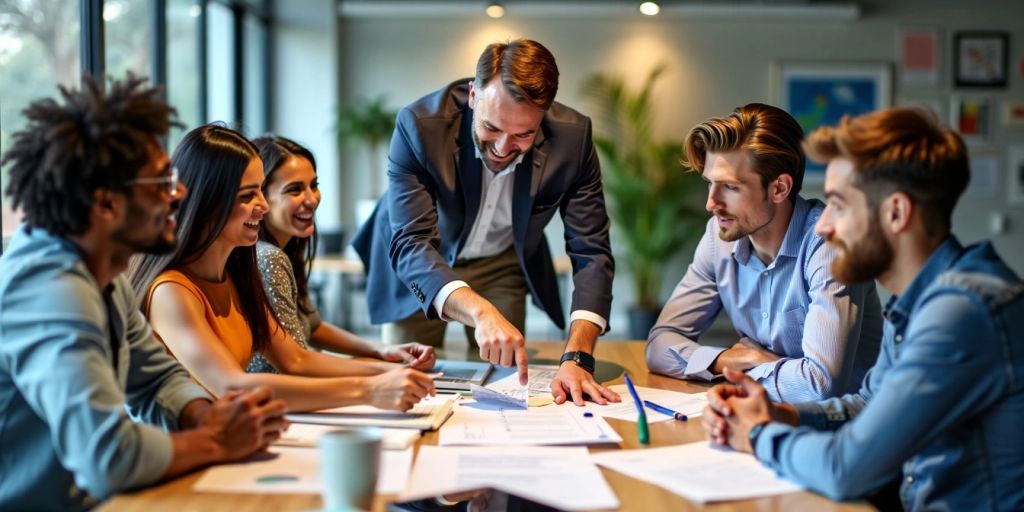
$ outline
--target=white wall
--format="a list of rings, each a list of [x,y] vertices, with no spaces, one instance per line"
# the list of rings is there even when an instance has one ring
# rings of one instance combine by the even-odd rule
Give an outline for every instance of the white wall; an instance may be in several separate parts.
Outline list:
[[[1001,0],[908,0],[884,2],[865,2],[862,18],[855,22],[711,21],[647,18],[637,15],[613,19],[594,17],[582,10],[578,16],[549,19],[516,17],[511,8],[505,19],[491,20],[481,15],[454,19],[342,18],[338,28],[337,48],[327,49],[321,46],[323,37],[288,52],[288,58],[327,67],[334,64],[327,56],[337,50],[339,66],[337,89],[340,102],[386,94],[395,109],[456,78],[472,75],[478,53],[491,41],[524,36],[545,43],[557,58],[561,73],[559,100],[586,113],[589,106],[581,101],[579,92],[585,76],[593,72],[621,73],[638,82],[651,67],[662,60],[671,66],[656,91],[661,113],[656,129],[662,136],[680,138],[695,124],[711,116],[725,115],[735,107],[753,101],[774,102],[770,84],[771,63],[779,60],[874,61],[896,63],[898,28],[906,26],[938,27],[941,31],[942,77],[939,87],[903,89],[895,81],[895,99],[940,100],[947,115],[951,84],[949,66],[953,32],[966,28],[1011,31],[1011,75],[1010,88],[984,92],[996,100],[1024,98],[1024,82],[1018,62],[1024,55],[1024,3]],[[998,248],[1018,271],[1024,270],[1024,208],[1008,206],[1002,196],[963,199],[956,215],[953,229],[965,242],[993,237]],[[365,194],[368,172],[352,170],[366,168],[364,155],[341,159],[342,218],[347,225],[353,221],[347,207]],[[1024,131],[1002,127],[997,121],[991,142],[973,149],[994,151],[1005,162],[1008,143],[1024,144]],[[623,312],[632,295],[620,263],[620,276],[616,279],[614,324],[624,328]],[[994,238],[987,229],[992,212],[1007,214],[1009,231]],[[688,255],[666,275],[665,296],[684,271]],[[326,97],[315,101],[308,96],[286,95],[282,96],[301,105],[313,102],[327,109]],[[320,74],[319,66],[296,72],[304,81]],[[278,109],[278,119],[284,121],[294,108]],[[298,54],[318,47],[320,59]],[[820,184],[807,186],[807,195],[820,194]],[[553,247],[560,246],[560,233],[549,234]],[[317,93],[331,91],[331,86],[322,86]],[[1004,168],[999,180],[1007,179]]]

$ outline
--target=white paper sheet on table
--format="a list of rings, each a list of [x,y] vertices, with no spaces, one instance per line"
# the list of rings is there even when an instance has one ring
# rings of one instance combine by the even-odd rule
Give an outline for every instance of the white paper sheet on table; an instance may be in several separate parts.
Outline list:
[[[500,405],[486,402],[463,401],[439,432],[438,445],[542,445],[619,443],[623,439],[599,416],[585,417],[585,409],[569,403],[524,409],[518,408],[507,408]]]
[[[513,368],[508,370],[497,368],[492,375],[492,379],[481,389],[475,386],[471,388],[475,399],[480,399],[506,402],[524,408],[528,405],[532,407],[543,406],[553,403],[551,391],[551,383],[558,370],[558,366],[550,365],[533,365],[528,367],[528,386],[519,385],[518,375]]]
[[[748,499],[800,491],[800,487],[777,476],[774,472],[760,464],[753,456],[726,448],[712,446],[706,441],[669,447],[638,450],[608,451],[591,455],[591,460],[597,464],[645,482],[659,486],[693,501],[702,502]]]
[[[274,444],[278,446],[309,447],[316,448],[319,437],[328,432],[345,428],[336,426],[298,423],[291,423],[288,428]],[[382,436],[382,448],[386,450],[402,450],[410,446],[421,437],[421,431],[414,429],[401,429],[381,428]]]
[[[585,447],[454,447],[422,446],[405,491],[399,499],[404,501],[482,488],[491,488],[563,510],[585,510],[618,508],[619,502],[596,466],[589,459]]]
[[[244,462],[214,466],[208,469],[193,486],[194,492],[274,494],[320,494],[322,489],[319,468],[319,450],[309,448],[274,446],[266,453],[258,454]],[[413,448],[402,450],[382,450],[377,486],[377,493],[390,494],[399,493],[405,488],[413,458]]]
[[[707,403],[706,392],[691,394],[661,389],[642,387],[635,387],[641,400],[648,400],[684,414],[691,418],[701,416],[704,407]],[[628,392],[626,385],[609,386],[611,390],[616,391],[623,400],[618,403],[610,403],[604,406],[589,402],[586,405],[586,409],[600,416],[636,422],[638,416],[635,405]],[[645,407],[647,419],[649,423],[672,420],[674,418]]]

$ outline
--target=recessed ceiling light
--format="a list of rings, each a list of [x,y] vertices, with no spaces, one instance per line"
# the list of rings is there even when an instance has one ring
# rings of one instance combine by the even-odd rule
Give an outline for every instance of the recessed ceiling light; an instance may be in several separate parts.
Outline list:
[[[649,1],[641,3],[639,9],[641,13],[648,16],[652,16],[657,15],[660,11],[660,7],[657,2]]]
[[[488,17],[496,19],[501,18],[505,15],[505,9],[500,3],[494,2],[486,6],[485,12]]]

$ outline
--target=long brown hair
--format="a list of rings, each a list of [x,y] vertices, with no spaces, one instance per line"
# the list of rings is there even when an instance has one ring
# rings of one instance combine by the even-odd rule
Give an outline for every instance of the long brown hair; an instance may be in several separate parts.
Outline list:
[[[245,170],[251,161],[260,157],[257,148],[240,133],[218,124],[210,124],[193,129],[183,138],[172,155],[171,164],[179,170],[180,178],[190,193],[183,199],[177,217],[177,229],[178,245],[175,251],[166,255],[144,255],[134,258],[129,270],[130,280],[144,312],[148,313],[148,305],[144,299],[153,280],[164,270],[182,267],[198,259],[214,242],[222,231],[229,217]],[[255,246],[243,246],[233,249],[227,260],[225,270],[233,282],[240,299],[240,307],[252,333],[254,351],[262,352],[270,345],[271,319],[277,321],[265,293],[257,263]]]
[[[313,154],[305,147],[289,139],[273,135],[266,135],[252,141],[258,150],[264,164],[264,178],[263,191],[266,195],[274,174],[287,160],[294,157],[306,159],[316,173],[316,163]],[[304,314],[311,314],[314,310],[308,301],[308,283],[318,238],[315,222],[312,236],[306,238],[292,237],[282,249],[291,263],[296,284],[298,297],[297,306]],[[260,228],[260,240],[277,245],[267,227],[267,220],[263,221]]]

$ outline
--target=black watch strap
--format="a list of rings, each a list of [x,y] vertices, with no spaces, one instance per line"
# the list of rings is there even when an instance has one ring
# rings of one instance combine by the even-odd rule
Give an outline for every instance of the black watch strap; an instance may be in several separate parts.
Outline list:
[[[765,426],[771,422],[769,421],[764,421],[757,424],[752,427],[748,435],[748,439],[750,443],[752,452],[756,451],[756,445],[758,438],[762,432]]]
[[[563,354],[560,361],[560,365],[567,361],[571,361],[575,363],[580,367],[592,374],[594,373],[596,364],[595,358],[590,354],[580,351],[571,351]]]

